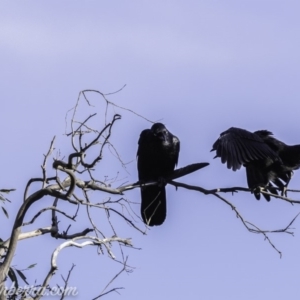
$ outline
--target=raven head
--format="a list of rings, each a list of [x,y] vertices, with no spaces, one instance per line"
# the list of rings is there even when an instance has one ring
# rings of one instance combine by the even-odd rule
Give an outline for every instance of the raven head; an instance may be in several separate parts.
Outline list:
[[[166,128],[162,123],[155,123],[151,128],[151,130],[153,134],[158,140],[162,142],[163,145],[168,145],[172,143],[172,137],[168,130]]]

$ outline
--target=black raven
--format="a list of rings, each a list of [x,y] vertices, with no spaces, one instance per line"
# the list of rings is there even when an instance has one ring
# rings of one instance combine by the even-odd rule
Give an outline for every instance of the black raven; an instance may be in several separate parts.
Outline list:
[[[178,138],[168,131],[164,125],[160,123],[155,123],[150,129],[142,130],[138,143],[139,144],[137,153],[138,161],[137,165],[140,183],[151,181],[161,181],[160,185],[144,186],[141,187],[141,213],[144,223],[150,226],[159,225],[163,223],[166,217],[166,199],[165,184],[162,180],[172,173],[178,161],[180,146],[180,142]]]
[[[300,145],[289,146],[278,140],[273,137],[271,132],[266,130],[260,130],[253,133],[243,129],[232,127],[221,134],[219,138],[213,145],[212,151],[216,150],[216,156],[221,158],[222,163],[227,163],[227,167],[235,171],[243,165],[246,169],[247,179],[249,188],[254,192],[256,199],[260,200],[260,189],[264,189],[272,193],[277,193],[276,185],[284,192],[291,178],[293,171],[300,167]],[[265,199],[270,201],[270,196],[264,194]]]

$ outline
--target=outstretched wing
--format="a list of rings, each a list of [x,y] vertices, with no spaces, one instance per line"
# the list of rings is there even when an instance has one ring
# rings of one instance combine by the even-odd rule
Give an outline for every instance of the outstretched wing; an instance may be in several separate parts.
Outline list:
[[[267,145],[261,137],[256,134],[240,128],[231,127],[231,128],[221,134],[217,141],[213,145],[212,151],[216,151],[216,156],[213,158],[220,157],[223,164],[227,162],[227,168],[231,169],[235,171],[241,168],[241,166],[250,162],[262,159],[269,158],[275,161],[280,159],[278,155]]]

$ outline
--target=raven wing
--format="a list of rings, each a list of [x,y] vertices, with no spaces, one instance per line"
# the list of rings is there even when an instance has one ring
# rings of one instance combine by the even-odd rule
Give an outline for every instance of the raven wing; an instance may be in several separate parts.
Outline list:
[[[275,161],[280,159],[278,155],[268,146],[260,136],[256,134],[240,128],[232,127],[222,133],[218,139],[213,145],[212,151],[216,151],[216,156],[213,158],[220,157],[222,162],[223,163],[227,163],[227,168],[231,169],[235,171],[241,168],[241,166],[253,161],[269,158]]]

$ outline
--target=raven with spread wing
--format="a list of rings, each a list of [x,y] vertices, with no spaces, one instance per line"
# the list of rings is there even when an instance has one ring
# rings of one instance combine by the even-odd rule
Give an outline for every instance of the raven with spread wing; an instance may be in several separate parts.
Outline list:
[[[222,163],[227,163],[227,167],[235,171],[241,168],[242,164],[246,168],[247,180],[249,188],[254,192],[256,199],[260,200],[260,190],[263,189],[273,193],[278,193],[274,185],[280,188],[284,193],[294,171],[300,167],[300,145],[289,146],[278,140],[272,137],[272,133],[266,130],[260,130],[253,133],[243,129],[233,127],[220,134],[219,138],[213,145],[212,151],[216,150],[216,156],[221,158]],[[270,201],[270,196],[264,194],[265,199]]]
[[[180,140],[170,132],[167,129],[162,123],[155,123],[151,128],[142,131],[138,142],[138,149],[137,154],[138,160],[137,164],[140,184],[150,181],[161,181],[160,185],[141,186],[141,213],[144,223],[150,226],[161,225],[164,221],[166,217],[166,197],[165,184],[162,180],[172,173],[178,161],[180,146]]]

